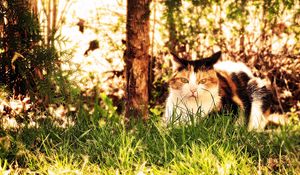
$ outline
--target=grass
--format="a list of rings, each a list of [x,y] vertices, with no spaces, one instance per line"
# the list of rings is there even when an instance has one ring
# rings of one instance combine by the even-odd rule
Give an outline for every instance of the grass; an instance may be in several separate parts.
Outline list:
[[[125,127],[119,120],[108,119],[97,122],[99,117],[82,111],[75,116],[76,124],[68,128],[60,128],[52,124],[50,120],[40,120],[40,127],[36,128],[26,127],[16,131],[0,129],[0,174],[300,174],[300,125],[287,126],[275,131],[261,133],[249,132],[243,127],[233,125],[229,115],[217,115],[206,118],[189,125],[163,126],[158,117],[154,117],[146,123],[136,122]]]

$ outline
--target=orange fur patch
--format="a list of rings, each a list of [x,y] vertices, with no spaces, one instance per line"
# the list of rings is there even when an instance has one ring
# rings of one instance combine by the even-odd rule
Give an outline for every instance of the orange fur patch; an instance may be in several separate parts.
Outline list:
[[[223,71],[218,71],[218,72],[221,76],[225,78],[228,84],[228,85],[223,83],[225,82],[220,82],[220,86],[221,88],[220,94],[221,96],[225,96],[226,95],[224,91],[222,90],[224,87],[224,89],[228,87],[229,84],[229,86],[232,91],[232,100],[237,104],[243,109],[244,109],[244,105],[240,98],[238,97],[237,88],[236,84],[233,82],[232,78],[227,72]]]

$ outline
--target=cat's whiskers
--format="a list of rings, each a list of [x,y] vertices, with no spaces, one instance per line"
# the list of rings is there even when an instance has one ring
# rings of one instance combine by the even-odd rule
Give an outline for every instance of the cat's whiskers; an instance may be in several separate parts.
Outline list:
[[[203,90],[209,92],[210,95],[212,100],[213,100],[214,107],[218,107],[217,106],[214,95],[207,89],[203,88],[200,88]]]

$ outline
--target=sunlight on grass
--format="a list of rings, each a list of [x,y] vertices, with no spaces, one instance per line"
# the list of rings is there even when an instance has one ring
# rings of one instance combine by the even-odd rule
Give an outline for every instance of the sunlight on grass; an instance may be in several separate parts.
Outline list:
[[[144,123],[137,123],[134,128],[128,128],[117,122],[108,122],[103,127],[89,120],[89,116],[85,116],[84,120],[71,127],[64,129],[45,123],[36,130],[24,128],[18,135],[10,135],[10,149],[3,149],[6,142],[0,140],[1,155],[17,155],[9,165],[7,159],[0,159],[0,172],[5,173],[8,168],[11,173],[79,174],[177,174],[267,174],[271,173],[290,174],[296,174],[300,172],[299,151],[299,128],[290,130],[288,126],[277,133],[257,133],[247,132],[245,128],[229,125],[229,118],[221,115],[217,118],[208,118],[197,122],[193,125],[179,125],[167,128],[154,121],[149,122],[146,127]]]

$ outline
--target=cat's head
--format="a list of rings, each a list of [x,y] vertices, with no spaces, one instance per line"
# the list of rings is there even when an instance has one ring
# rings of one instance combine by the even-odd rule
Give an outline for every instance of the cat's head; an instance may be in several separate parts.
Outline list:
[[[204,95],[208,95],[213,89],[215,92],[218,87],[218,79],[215,71],[212,66],[218,61],[221,56],[221,51],[215,53],[209,57],[197,60],[188,60],[181,58],[179,58],[176,54],[172,54],[174,57],[172,61],[173,65],[173,75],[169,82],[170,87],[172,92],[177,94],[184,98],[197,98]]]

